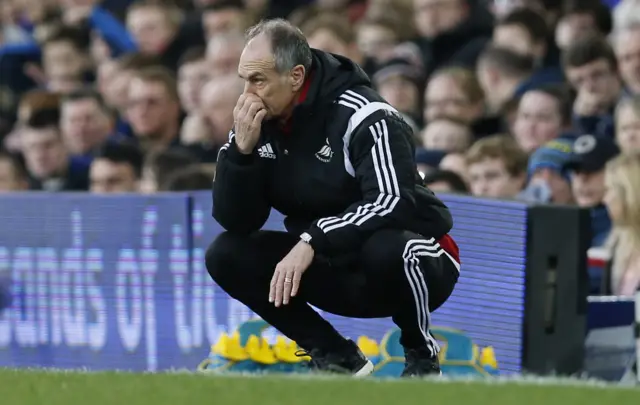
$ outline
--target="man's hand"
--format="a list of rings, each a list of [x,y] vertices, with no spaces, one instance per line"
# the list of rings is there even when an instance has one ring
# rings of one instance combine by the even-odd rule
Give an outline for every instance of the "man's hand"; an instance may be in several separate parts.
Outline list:
[[[251,154],[260,137],[261,127],[262,121],[268,112],[260,98],[253,94],[242,94],[239,99],[237,104],[233,112],[235,128],[235,137],[237,146],[239,151],[244,154]]]
[[[291,297],[295,297],[298,292],[302,276],[312,262],[314,255],[314,250],[310,245],[300,240],[276,267],[270,286],[269,301],[277,307],[281,305],[287,305]]]
[[[579,116],[585,117],[594,116],[605,113],[607,108],[606,104],[607,103],[603,101],[601,96],[595,93],[584,90],[578,92],[578,95],[574,103],[574,113]]]

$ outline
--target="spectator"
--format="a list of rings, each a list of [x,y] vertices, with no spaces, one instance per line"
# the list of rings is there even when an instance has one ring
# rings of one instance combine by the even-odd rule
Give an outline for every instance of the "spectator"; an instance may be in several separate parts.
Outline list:
[[[443,156],[441,160],[438,167],[441,170],[450,171],[458,174],[468,185],[469,181],[468,169],[464,155],[465,154],[459,153],[450,153]]]
[[[483,2],[472,0],[414,0],[414,14],[415,24],[420,37],[417,41],[423,52],[427,76],[436,70],[446,65],[456,64],[471,68],[475,66],[478,57],[484,47],[490,40],[492,32],[492,17]]]
[[[130,143],[120,142],[106,143],[96,154],[95,158],[91,164],[90,173],[90,192],[98,194],[138,192],[142,169],[143,159],[143,155],[137,146]]]
[[[531,153],[544,144],[567,133],[571,127],[571,104],[569,96],[566,90],[559,86],[550,85],[526,91],[519,102],[513,127],[513,131],[516,141],[525,152]]]
[[[472,137],[471,128],[463,121],[450,118],[439,118],[431,121],[424,129],[421,134],[424,149],[440,150],[448,152],[465,152],[471,143]]]
[[[426,175],[425,174],[424,181],[425,185],[432,191],[439,193],[455,193],[464,194],[468,193],[468,189],[463,179],[456,173],[449,171],[437,170]]]
[[[91,63],[91,58],[89,50],[90,44],[90,33],[85,29],[65,27],[56,32],[44,42],[42,47],[43,79],[49,90],[62,93],[69,93],[83,87],[86,81],[90,81]]]
[[[57,191],[86,191],[88,186],[87,171],[87,163],[70,159],[63,142],[59,127],[60,113],[58,109],[45,109],[34,112],[29,118],[20,134],[21,138],[22,150],[30,177],[30,188],[34,190]]]
[[[577,95],[573,108],[574,119],[573,126],[577,132],[614,137],[614,126],[612,114],[616,103],[621,94],[622,86],[618,71],[617,61],[613,50],[604,38],[598,37],[588,37],[579,40],[564,51],[562,57],[565,74],[570,84],[576,90]]]
[[[194,113],[200,107],[200,94],[203,87],[207,82],[209,78],[205,55],[205,48],[197,47],[199,48],[192,48],[185,53],[179,62],[178,75],[178,90],[180,98],[180,102],[183,110],[188,114]]]
[[[373,77],[373,82],[380,95],[389,103],[401,113],[409,117],[414,123],[418,122],[421,109],[420,96],[422,92],[421,85],[423,79],[419,68],[415,66],[408,60],[401,58],[393,58],[380,65]]]
[[[145,151],[157,148],[163,149],[173,145],[177,145],[179,140],[180,118],[180,106],[175,77],[167,69],[160,67],[153,67],[139,71],[134,77],[129,86],[129,103],[127,111],[127,117],[136,137]]]
[[[591,209],[591,227],[592,237],[591,248],[597,248],[603,246],[611,230],[611,222],[606,208],[603,203],[605,191],[605,164],[619,154],[619,150],[612,139],[607,137],[596,137],[592,135],[583,135],[575,140],[573,147],[574,156],[567,166],[571,176],[571,184],[575,201],[578,206]],[[602,269],[591,267],[588,269],[591,282],[591,293],[597,293],[602,284]]]
[[[549,44],[549,29],[542,15],[531,9],[524,8],[518,9],[507,15],[497,23],[493,33],[493,45],[509,49],[519,54],[533,58],[535,69],[531,81],[538,84],[547,83],[560,83],[565,80],[557,58],[549,54],[555,51]]]
[[[357,24],[356,31],[356,40],[359,52],[366,58],[371,60],[373,64],[382,63],[392,55],[394,47],[400,43],[401,39],[398,33],[396,20],[388,16],[368,16],[363,19]]]
[[[5,192],[27,191],[29,187],[29,181],[27,172],[21,159],[16,155],[4,150],[0,149],[0,193]]]
[[[100,95],[92,90],[82,90],[70,94],[63,99],[61,105],[61,120],[60,127],[66,148],[72,155],[90,157],[96,149],[102,145],[113,134],[114,124],[109,112]]]
[[[157,67],[160,63],[158,58],[141,54],[134,53],[125,55],[117,59],[112,74],[112,80],[100,84],[101,94],[109,107],[114,109],[121,115],[126,114],[126,110],[128,103],[128,92],[131,80],[138,71],[151,67]]]
[[[216,36],[209,41],[206,50],[206,57],[209,73],[211,77],[232,74],[237,74],[237,69],[244,46],[245,41],[243,35],[239,33],[232,32],[225,34]]]
[[[8,134],[4,141],[4,146],[8,151],[18,152],[21,148],[21,141],[20,132],[34,112],[43,109],[55,109],[59,108],[61,99],[60,95],[46,90],[36,89],[28,92],[23,95],[18,105],[17,117],[17,121],[14,126],[12,132]]]
[[[153,193],[164,190],[163,188],[172,174],[181,169],[188,167],[197,163],[197,160],[192,156],[182,151],[176,150],[164,150],[160,151],[155,151],[149,154],[144,160],[142,172],[141,192],[146,193]],[[211,188],[211,179],[210,179],[208,188]]]
[[[612,16],[610,9],[599,0],[569,0],[564,2],[561,16],[555,31],[555,40],[559,48],[563,51],[567,49],[581,38],[592,36],[600,36],[605,37],[611,33],[613,26]]]
[[[631,94],[640,95],[640,18],[639,21],[630,24],[626,26],[618,27],[613,37],[613,45],[617,58],[620,74],[627,92]]]
[[[227,142],[229,130],[233,127],[233,110],[238,100],[244,89],[244,81],[235,74],[227,76],[219,76],[210,81],[202,90],[202,108],[200,113],[208,125],[210,132],[208,139],[197,140],[197,142],[211,142],[215,145],[220,146]],[[183,138],[185,144],[195,143],[193,139],[187,140]]]
[[[633,153],[640,152],[640,95],[623,98],[618,104],[615,112],[616,140],[618,145],[624,153]]]
[[[211,41],[215,36],[228,34],[230,32],[235,32],[242,33],[248,26],[248,18],[246,14],[245,6],[242,0],[220,0],[208,5],[203,8],[202,17],[202,23],[207,41]]]
[[[208,170],[201,165],[195,165],[180,169],[171,174],[161,188],[165,191],[182,192],[205,190],[210,190],[214,175],[214,170]]]
[[[512,199],[516,197],[522,190],[526,181],[528,156],[511,137],[502,135],[495,135],[478,140],[466,153],[466,164],[468,168],[470,189],[473,196]]]
[[[477,74],[480,83],[486,97],[487,105],[490,114],[495,115],[501,114],[510,100],[518,97],[526,91],[531,84],[529,81],[534,70],[532,57],[524,56],[507,49],[491,46],[484,50],[478,61]]]
[[[613,223],[610,237],[606,243],[612,254],[612,260],[610,280],[610,291],[604,293],[630,297],[634,295],[640,286],[640,157],[636,154],[619,156],[607,164],[605,175],[606,188],[604,201]]]
[[[573,143],[572,139],[561,138],[550,141],[536,150],[531,156],[529,160],[528,170],[529,182],[526,189],[521,193],[519,197],[530,202],[544,203],[567,204],[573,203],[573,196],[571,190],[570,178],[566,167],[572,156]]]

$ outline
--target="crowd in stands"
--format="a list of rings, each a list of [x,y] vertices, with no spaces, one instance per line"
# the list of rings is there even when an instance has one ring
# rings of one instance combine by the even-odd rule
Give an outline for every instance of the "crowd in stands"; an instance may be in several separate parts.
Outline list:
[[[262,18],[287,18],[301,28],[313,47],[348,57],[360,64],[383,97],[403,114],[414,130],[418,170],[433,191],[534,202],[578,205],[592,210],[593,248],[603,248],[613,256],[609,291],[602,291],[602,282],[594,272],[591,291],[631,295],[640,284],[640,0],[103,0],[3,0],[0,9],[0,190],[89,191],[93,193],[180,191],[210,189],[217,153],[233,123],[232,110],[245,85],[235,72],[244,44],[244,30]]]

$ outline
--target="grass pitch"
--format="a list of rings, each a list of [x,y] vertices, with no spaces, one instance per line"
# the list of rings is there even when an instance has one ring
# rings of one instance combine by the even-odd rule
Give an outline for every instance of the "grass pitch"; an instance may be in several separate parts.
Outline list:
[[[230,405],[236,404],[277,405],[387,405],[395,404],[472,405],[590,405],[640,403],[640,389],[606,386],[602,384],[533,379],[520,381],[495,380],[491,382],[475,381],[421,381],[301,377],[273,377],[217,376],[182,373],[152,374],[63,372],[0,369],[0,403],[7,405],[183,405],[195,404]]]

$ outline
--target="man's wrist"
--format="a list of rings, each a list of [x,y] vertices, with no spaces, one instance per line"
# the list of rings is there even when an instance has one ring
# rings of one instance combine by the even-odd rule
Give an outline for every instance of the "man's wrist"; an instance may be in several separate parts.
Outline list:
[[[300,235],[300,240],[304,243],[308,244],[313,248],[315,253],[322,254],[326,250],[327,244],[326,236],[324,234],[319,228],[313,226],[304,232]]]

